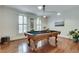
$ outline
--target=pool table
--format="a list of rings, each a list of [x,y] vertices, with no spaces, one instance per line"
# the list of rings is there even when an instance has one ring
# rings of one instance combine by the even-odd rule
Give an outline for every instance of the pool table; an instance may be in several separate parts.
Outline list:
[[[44,30],[40,31],[30,31],[26,33],[24,33],[25,37],[26,35],[29,43],[28,44],[34,52],[35,51],[37,50],[37,46],[36,43],[41,40],[47,40],[48,44],[49,42],[49,37],[55,37],[55,46],[57,46],[57,37],[59,33],[60,35],[60,31],[50,30]]]

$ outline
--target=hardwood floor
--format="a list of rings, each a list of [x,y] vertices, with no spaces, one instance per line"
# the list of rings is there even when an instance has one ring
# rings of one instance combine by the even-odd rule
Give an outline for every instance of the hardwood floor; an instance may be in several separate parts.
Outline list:
[[[79,42],[77,43],[73,42],[73,41],[66,38],[60,37],[58,37],[57,41],[58,39],[58,45],[56,48],[54,45],[54,40],[52,37],[50,40],[50,44],[46,44],[45,42],[45,45],[43,41],[42,44],[43,42],[43,46],[41,45],[43,47],[39,47],[37,51],[38,52],[31,51],[30,47],[28,47],[27,42],[27,40],[25,39],[14,41],[10,42],[10,44],[8,44],[0,45],[0,53],[78,53],[79,51]]]

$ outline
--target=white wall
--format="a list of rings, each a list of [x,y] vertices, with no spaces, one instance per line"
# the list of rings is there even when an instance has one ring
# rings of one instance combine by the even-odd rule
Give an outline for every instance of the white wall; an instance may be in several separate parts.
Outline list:
[[[29,21],[30,16],[31,17],[32,17],[36,19],[36,16],[30,13],[25,13],[18,11],[18,10],[7,7],[3,6],[0,6],[0,37],[5,36],[10,36],[11,40],[22,38],[25,36],[23,34],[19,34],[18,31],[18,16],[19,14],[23,14],[27,16]]]
[[[49,28],[47,27],[48,25],[48,18],[41,17],[43,18],[41,18],[42,22],[42,30],[44,30],[44,26],[45,27]]]
[[[48,20],[48,27],[53,30],[56,30],[61,31],[61,35],[67,37],[69,37],[68,33],[70,33],[68,32],[74,29],[79,29],[79,8],[75,8],[67,11],[62,12],[61,15],[62,16],[51,16]],[[54,25],[55,21],[60,20],[62,20],[60,19],[64,20],[65,24],[65,26],[57,27],[55,27],[55,23]]]
[[[11,40],[20,39],[20,38],[24,38],[24,35],[23,34],[19,34],[18,31],[18,16],[19,14],[23,14],[23,15],[27,16],[28,22],[28,31],[30,31],[30,18],[34,18],[34,25],[36,30],[36,22],[37,16],[35,14],[29,13],[25,13],[15,9],[4,6],[0,6],[0,37],[5,36],[10,36]],[[47,26],[47,22],[46,19],[41,18],[42,22],[42,30],[44,26]]]
[[[29,13],[24,13],[15,9],[10,8],[6,7],[0,6],[0,37],[5,36],[6,36],[6,35],[11,37],[11,40],[18,39],[24,37],[24,35],[23,34],[19,34],[18,31],[18,16],[19,14],[23,14],[27,16],[28,18],[28,25],[29,23],[28,28],[30,25],[29,20],[30,18],[34,18],[36,21],[37,17],[37,16],[33,14]],[[72,30],[76,28],[79,29],[79,8],[76,8],[72,9],[68,11],[63,12],[62,11],[61,16],[57,16],[55,15],[49,16],[51,17],[47,19],[49,20],[41,18],[42,22],[42,30],[44,26],[46,26],[52,30],[56,30],[61,31],[61,35],[66,36],[64,37],[68,37],[68,33],[71,29]],[[65,22],[65,26],[63,27],[55,27],[54,24],[57,19],[63,19]],[[27,29],[30,30],[30,28]]]

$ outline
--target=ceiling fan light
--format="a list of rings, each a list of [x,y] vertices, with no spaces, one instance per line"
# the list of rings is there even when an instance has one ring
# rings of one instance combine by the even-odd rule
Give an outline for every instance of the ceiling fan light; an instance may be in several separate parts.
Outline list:
[[[46,16],[42,16],[45,18],[46,18]]]
[[[58,12],[57,14],[58,16],[62,14]]]
[[[41,6],[36,7],[40,10],[44,7]]]

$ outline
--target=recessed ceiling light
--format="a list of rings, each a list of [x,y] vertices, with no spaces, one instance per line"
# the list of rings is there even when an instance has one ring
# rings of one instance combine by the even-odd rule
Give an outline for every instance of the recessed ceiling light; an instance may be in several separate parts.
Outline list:
[[[41,6],[36,7],[40,10],[44,7]]]
[[[58,16],[62,14],[58,12],[57,14]]]

